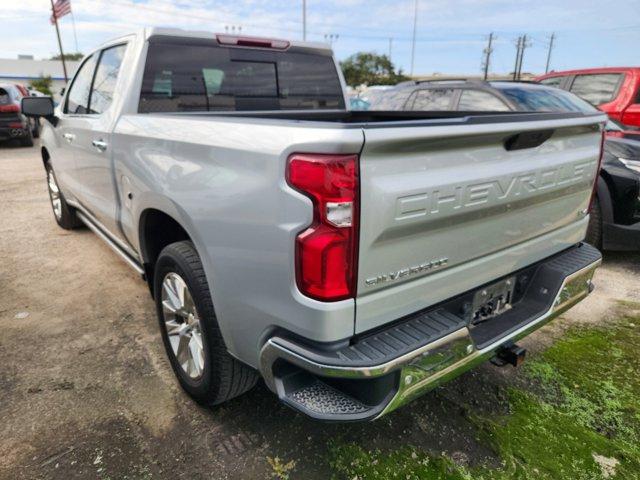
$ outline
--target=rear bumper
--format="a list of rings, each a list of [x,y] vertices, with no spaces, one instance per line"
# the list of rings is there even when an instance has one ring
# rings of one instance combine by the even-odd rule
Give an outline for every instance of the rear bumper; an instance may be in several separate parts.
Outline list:
[[[470,298],[484,287],[460,295],[439,305],[406,317],[380,330],[352,338],[350,342],[329,345],[313,343],[285,335],[270,337],[261,350],[261,372],[268,386],[289,406],[316,419],[335,421],[352,421],[378,418],[495,355],[497,351],[536,330],[586,297],[592,289],[591,277],[602,259],[598,250],[586,244],[580,244],[511,275],[516,283],[513,307],[504,313],[474,327],[464,312]]]
[[[20,138],[25,136],[29,133],[27,128],[11,128],[4,126],[0,126],[0,140],[3,140],[15,138]]]
[[[640,222],[630,225],[611,224],[607,223],[603,224],[603,244],[606,250],[628,251],[635,250],[640,250]]]

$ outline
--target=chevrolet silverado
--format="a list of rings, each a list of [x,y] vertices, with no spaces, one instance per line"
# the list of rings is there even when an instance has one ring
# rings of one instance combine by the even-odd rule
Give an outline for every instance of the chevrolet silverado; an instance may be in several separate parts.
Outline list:
[[[179,383],[198,402],[215,405],[248,391],[260,377],[287,405],[316,419],[346,421],[378,418],[483,361],[518,364],[525,354],[516,342],[590,294],[592,275],[602,259],[598,250],[583,242],[600,162],[605,115],[599,112],[401,111],[349,111],[341,72],[327,45],[155,28],[112,40],[87,55],[57,108],[48,97],[26,97],[22,102],[24,114],[43,118],[41,153],[55,221],[66,230],[86,224],[146,280],[155,303],[164,346]]]

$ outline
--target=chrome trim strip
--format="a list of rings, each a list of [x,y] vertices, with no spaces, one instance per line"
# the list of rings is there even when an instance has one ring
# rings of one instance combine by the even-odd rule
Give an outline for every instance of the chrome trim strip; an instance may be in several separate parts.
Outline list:
[[[145,273],[142,267],[124,251],[120,247],[117,243],[116,243],[91,221],[87,215],[82,211],[77,211],[76,214],[81,221],[110,247],[132,268],[141,275],[144,275]]]

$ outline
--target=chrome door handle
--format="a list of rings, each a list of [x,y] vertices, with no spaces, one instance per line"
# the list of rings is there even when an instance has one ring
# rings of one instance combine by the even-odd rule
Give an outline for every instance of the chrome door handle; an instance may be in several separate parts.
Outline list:
[[[61,136],[70,143],[75,139],[75,134],[69,133],[65,133]]]
[[[108,145],[107,142],[106,142],[102,140],[93,140],[92,143],[92,145],[101,151],[105,151],[106,150]]]

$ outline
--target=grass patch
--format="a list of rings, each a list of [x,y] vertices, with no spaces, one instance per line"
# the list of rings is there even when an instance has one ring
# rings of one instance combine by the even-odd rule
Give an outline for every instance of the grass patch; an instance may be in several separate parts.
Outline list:
[[[640,318],[627,316],[608,327],[571,331],[536,359],[527,364],[525,371],[536,387],[526,390],[513,389],[509,391],[511,414],[504,417],[471,417],[480,434],[501,457],[502,467],[498,469],[478,467],[468,469],[456,465],[446,457],[433,457],[414,448],[408,447],[390,452],[368,451],[355,444],[334,444],[330,449],[331,464],[337,479],[441,479],[445,480],[526,479],[572,480],[613,479],[640,479],[640,332]]]

